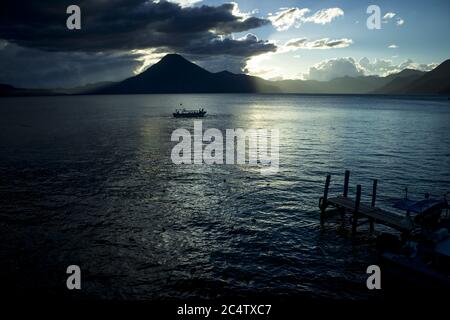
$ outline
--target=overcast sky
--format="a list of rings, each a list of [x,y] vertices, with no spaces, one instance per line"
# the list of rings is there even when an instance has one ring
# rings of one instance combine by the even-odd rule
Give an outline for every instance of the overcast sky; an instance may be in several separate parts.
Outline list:
[[[382,76],[408,68],[429,70],[450,57],[450,43],[448,39],[450,2],[446,0],[410,1],[313,1],[282,1],[244,0],[233,2],[213,0],[175,0],[169,1],[122,0],[36,1],[2,0],[0,6],[0,82],[23,87],[68,87],[103,81],[118,81],[142,71],[168,53],[179,53],[209,70],[214,72],[226,69],[233,72],[243,72],[269,79],[303,79],[326,80],[341,76],[378,75]],[[66,26],[66,7],[76,3],[81,9],[81,30],[68,30]],[[381,30],[369,30],[366,25],[367,8],[372,3],[381,8]]]

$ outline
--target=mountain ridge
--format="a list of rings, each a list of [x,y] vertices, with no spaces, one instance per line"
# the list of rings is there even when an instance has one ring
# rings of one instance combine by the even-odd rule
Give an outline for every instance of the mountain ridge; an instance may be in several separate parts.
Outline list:
[[[428,72],[418,79],[414,80],[409,86],[404,89],[405,94],[412,94],[415,92],[422,92],[428,94],[450,94],[450,59],[447,59],[442,63],[432,70]]]
[[[214,73],[206,70],[177,54],[168,54],[159,61],[139,74],[118,82],[102,82],[69,89],[34,89],[18,88],[5,84],[0,84],[0,96],[65,95],[94,94],[125,94],[182,93],[281,93],[304,94],[376,94],[399,95],[450,95],[450,58],[431,71],[427,72],[411,69],[405,69],[397,73],[383,77],[377,76],[341,77],[327,81],[305,80],[282,80],[272,81],[244,74],[236,74],[226,70]]]
[[[139,74],[124,80],[111,86],[94,91],[91,93],[102,94],[128,94],[151,93],[250,93],[262,91],[279,92],[278,88],[271,85],[269,81],[263,79],[242,74],[235,74],[227,71],[225,72],[212,73],[189,61],[183,57],[177,54],[170,54],[165,56],[158,62]]]

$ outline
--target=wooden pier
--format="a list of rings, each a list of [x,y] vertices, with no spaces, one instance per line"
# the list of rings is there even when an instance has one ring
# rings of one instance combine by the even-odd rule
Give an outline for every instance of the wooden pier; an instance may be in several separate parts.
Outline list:
[[[324,225],[326,219],[338,212],[344,220],[346,214],[350,214],[352,223],[352,234],[356,234],[357,227],[365,223],[370,223],[370,232],[374,232],[374,223],[379,223],[393,228],[403,233],[408,233],[414,228],[414,224],[411,218],[408,214],[402,215],[384,210],[376,207],[377,186],[378,182],[375,178],[373,182],[372,195],[372,199],[370,204],[361,203],[361,185],[357,185],[356,192],[356,196],[354,200],[348,197],[348,191],[350,171],[346,170],[345,173],[343,194],[335,197],[328,197],[328,192],[331,179],[331,175],[327,175],[325,184],[324,193],[319,202],[321,225]]]

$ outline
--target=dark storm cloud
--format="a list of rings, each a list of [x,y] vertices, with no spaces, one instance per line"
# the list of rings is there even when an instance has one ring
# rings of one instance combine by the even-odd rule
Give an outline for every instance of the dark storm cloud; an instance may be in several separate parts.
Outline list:
[[[120,80],[133,75],[133,70],[139,67],[141,62],[138,60],[142,55],[127,53],[65,52],[47,52],[35,49],[25,48],[9,43],[8,44],[0,42],[0,83],[7,83],[17,87],[40,88],[73,87],[84,84],[102,81],[111,81]]]
[[[199,43],[191,48],[190,52],[187,56],[187,58],[195,62],[209,71],[216,72],[226,70],[236,73],[242,72],[245,68],[247,60],[252,56],[264,53],[270,51],[276,51],[277,47],[272,43],[258,39],[254,34],[247,34],[246,36],[238,39],[234,39],[225,37],[220,39],[215,39],[208,43]]]
[[[270,23],[267,19],[258,18],[239,13],[236,3],[228,3],[217,6],[182,7],[177,4],[165,1],[158,2],[139,0],[47,0],[35,1],[1,0],[0,8],[0,82],[29,87],[70,86],[106,80],[120,80],[133,75],[133,71],[140,67],[144,60],[139,54],[129,53],[136,49],[152,49],[152,53],[180,53],[189,57],[195,57],[195,61],[206,66],[214,66],[213,70],[222,67],[235,72],[242,70],[247,60],[254,55],[276,50],[275,45],[251,35],[240,39],[232,39],[231,34],[257,28]],[[68,30],[66,26],[67,6],[77,4],[81,9],[81,30]]]
[[[226,38],[216,38],[206,42],[199,42],[190,48],[190,53],[199,54],[212,54],[219,53],[223,55],[232,55],[246,57],[261,54],[267,52],[276,50],[276,46],[272,43],[260,40],[254,34],[248,34],[244,37],[239,39]]]
[[[162,1],[156,3],[151,1],[137,0],[114,0],[52,1],[48,0],[38,1],[13,1],[7,0],[2,2],[0,13],[0,38],[4,39],[22,46],[36,48],[49,51],[94,51],[139,49],[155,47],[166,47],[181,52],[189,52],[201,41],[208,54],[212,54],[217,46],[217,36],[249,30],[268,24],[268,20],[236,14],[236,4],[228,3],[215,7],[210,6],[190,7],[182,8],[178,4]],[[65,25],[67,16],[66,9],[69,4],[76,4],[80,6],[82,18],[82,29],[75,31],[68,30]],[[239,43],[236,47],[240,54],[247,54],[242,48],[243,43]],[[229,42],[225,47],[230,48]],[[209,43],[212,48],[207,48]],[[266,50],[271,50],[270,45]]]

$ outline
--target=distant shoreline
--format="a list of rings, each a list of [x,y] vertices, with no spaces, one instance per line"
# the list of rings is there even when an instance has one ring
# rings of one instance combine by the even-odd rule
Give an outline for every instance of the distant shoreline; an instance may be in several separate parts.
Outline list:
[[[216,92],[210,93],[206,92],[195,93],[131,93],[127,94],[123,93],[113,94],[102,94],[104,93],[86,94],[81,93],[79,94],[66,94],[62,93],[46,94],[31,94],[9,95],[0,95],[0,98],[28,98],[51,97],[74,97],[105,96],[133,96],[137,95],[141,96],[148,95],[152,96],[165,95],[239,95],[249,96],[251,95],[272,96],[325,96],[348,97],[352,96],[356,97],[391,98],[405,99],[412,98],[416,99],[419,98],[439,100],[450,100],[450,96],[442,94],[414,94],[416,95],[408,94],[380,94],[366,93],[368,94],[360,93],[273,93],[261,92],[249,93],[235,92],[237,93],[229,92]]]

